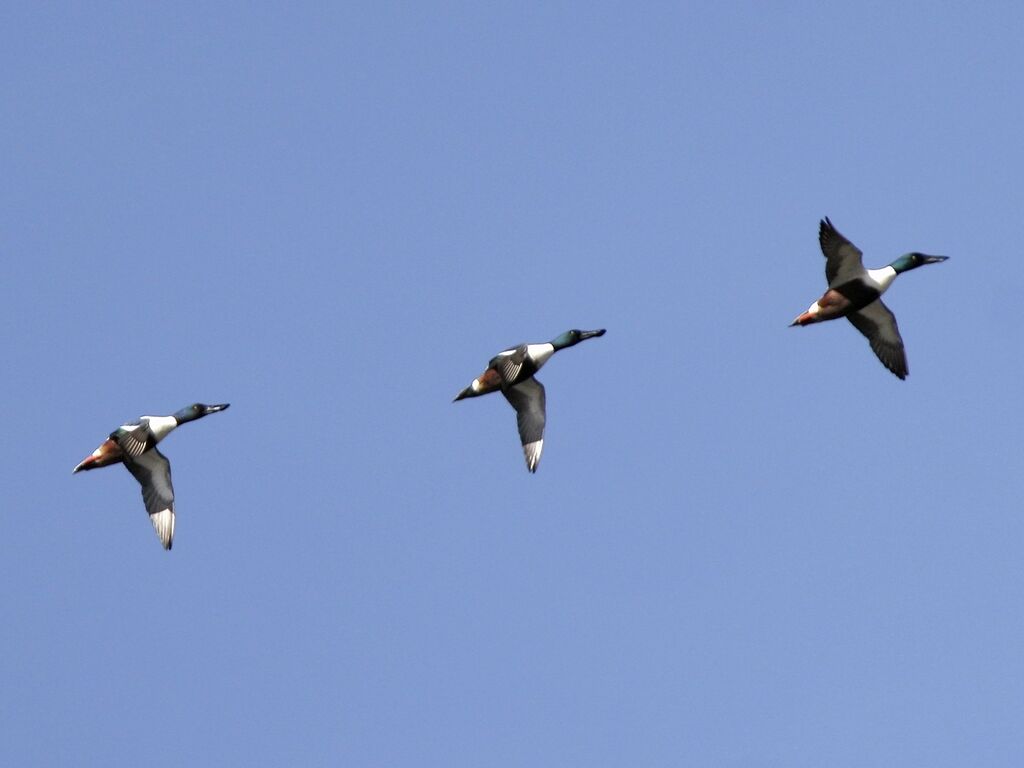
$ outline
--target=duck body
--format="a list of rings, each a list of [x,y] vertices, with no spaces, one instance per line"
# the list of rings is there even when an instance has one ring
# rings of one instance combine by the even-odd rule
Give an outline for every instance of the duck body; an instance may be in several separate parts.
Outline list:
[[[550,342],[518,345],[500,352],[491,359],[486,370],[456,396],[455,401],[484,395],[500,390],[517,413],[517,423],[528,471],[535,472],[543,449],[543,438],[546,421],[546,395],[543,385],[533,376],[556,352],[586,339],[603,336],[606,330],[580,331],[574,329],[560,335]]]
[[[877,269],[864,269],[862,262],[862,252],[835,229],[827,217],[819,223],[819,242],[826,259],[826,278],[829,284],[826,292],[805,311],[795,318],[790,326],[803,326],[845,317],[866,337],[879,360],[898,378],[905,379],[909,372],[904,345],[893,314],[880,298],[890,287],[899,274],[926,264],[937,263],[947,260],[947,256],[932,256],[916,252],[905,254],[888,265]]]
[[[545,364],[556,351],[551,342],[536,344],[522,344],[503,351],[494,356],[488,364],[488,368],[454,399],[457,401],[469,397],[479,396],[505,388],[516,386],[530,378]]]
[[[793,321],[793,325],[806,325],[844,317],[867,306],[879,298],[891,285],[897,274],[890,265],[879,269],[865,270],[864,274],[834,287],[830,287],[826,292],[803,313]]]
[[[73,469],[73,473],[100,468],[122,462],[140,484],[146,508],[163,547],[168,550],[172,548],[175,522],[174,499],[169,460],[155,447],[173,430],[182,424],[228,408],[230,404],[210,405],[198,403],[186,407],[169,416],[142,416],[136,421],[121,425],[91,454],[84,459]]]

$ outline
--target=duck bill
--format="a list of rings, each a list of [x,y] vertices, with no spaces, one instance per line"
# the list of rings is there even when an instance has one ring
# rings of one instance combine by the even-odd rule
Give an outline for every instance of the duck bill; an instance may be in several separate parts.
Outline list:
[[[944,256],[926,255],[923,254],[923,264],[939,263],[948,260],[949,256]]]
[[[589,338],[602,336],[606,333],[606,329],[597,329],[599,330],[587,331],[580,331],[580,339],[581,341]]]
[[[228,408],[230,404],[219,404],[215,405],[211,405],[205,406],[205,410],[203,415],[207,415],[221,411],[222,411]]]
[[[456,402],[462,399],[475,396],[477,393],[473,391],[472,386],[468,386],[457,394],[453,401]]]

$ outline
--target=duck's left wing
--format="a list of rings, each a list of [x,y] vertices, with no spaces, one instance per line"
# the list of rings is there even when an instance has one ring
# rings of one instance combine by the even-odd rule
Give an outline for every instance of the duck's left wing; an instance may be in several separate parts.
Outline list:
[[[543,447],[543,438],[546,419],[546,397],[543,385],[534,378],[530,377],[516,385],[503,388],[502,393],[517,412],[517,423],[527,467],[530,472],[535,472],[540,459]]]
[[[849,320],[869,341],[872,349],[883,365],[901,380],[905,379],[909,372],[904,344],[894,315],[879,298],[858,311],[847,315]]]
[[[154,448],[137,457],[125,456],[123,460],[127,468],[140,484],[147,512],[163,547],[169,551],[172,547],[175,523],[174,496],[171,480],[170,464],[167,458]]]
[[[860,276],[865,272],[862,262],[862,252],[838,231],[827,217],[820,221],[819,232],[819,243],[823,254],[826,258],[826,278],[830,287],[835,287]]]

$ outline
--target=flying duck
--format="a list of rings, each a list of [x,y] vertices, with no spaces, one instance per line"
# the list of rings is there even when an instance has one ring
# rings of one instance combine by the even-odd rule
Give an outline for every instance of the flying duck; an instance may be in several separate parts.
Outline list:
[[[139,420],[119,426],[96,450],[73,469],[73,474],[122,462],[141,485],[145,506],[163,547],[168,551],[172,547],[175,523],[174,499],[169,461],[155,446],[179,425],[227,409],[230,404],[208,405],[197,403],[186,407],[169,416],[142,416]]]
[[[845,316],[868,340],[873,351],[886,368],[903,381],[909,373],[904,346],[894,315],[880,298],[899,274],[918,267],[947,260],[947,256],[935,256],[914,252],[903,255],[888,265],[877,269],[865,269],[862,263],[862,252],[834,228],[828,217],[820,222],[819,240],[826,262],[827,292],[796,318],[790,326],[803,326]]]
[[[533,376],[555,352],[574,345],[586,339],[605,335],[605,329],[582,331],[573,329],[561,334],[550,342],[535,344],[522,344],[499,353],[489,362],[487,370],[456,396],[453,401],[484,395],[499,389],[517,413],[517,423],[528,471],[535,472],[541,456],[546,418],[545,403],[545,388]]]

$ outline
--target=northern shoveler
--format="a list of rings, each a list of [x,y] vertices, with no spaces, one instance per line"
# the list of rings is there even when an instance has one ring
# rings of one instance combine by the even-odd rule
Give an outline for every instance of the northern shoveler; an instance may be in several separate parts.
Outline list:
[[[137,421],[125,424],[110,434],[109,438],[73,469],[73,473],[90,470],[122,462],[141,485],[145,506],[163,547],[168,551],[172,547],[175,523],[174,499],[169,461],[155,446],[179,425],[226,409],[230,404],[208,405],[197,403],[186,407],[169,416],[143,416]]]
[[[527,467],[530,472],[535,472],[541,456],[546,418],[544,386],[533,376],[556,351],[572,346],[586,339],[604,335],[605,329],[582,331],[574,329],[561,334],[550,342],[535,344],[522,344],[499,353],[489,362],[487,370],[456,396],[454,401],[483,395],[500,389],[517,413],[517,421]]]
[[[947,260],[947,256],[933,256],[915,252],[905,254],[886,266],[878,269],[865,269],[862,263],[862,252],[834,228],[828,217],[820,222],[819,241],[826,260],[826,275],[829,290],[792,322],[791,326],[803,326],[845,316],[869,341],[871,347],[883,365],[900,379],[905,379],[909,372],[904,346],[894,315],[880,298],[899,274],[918,267]]]

